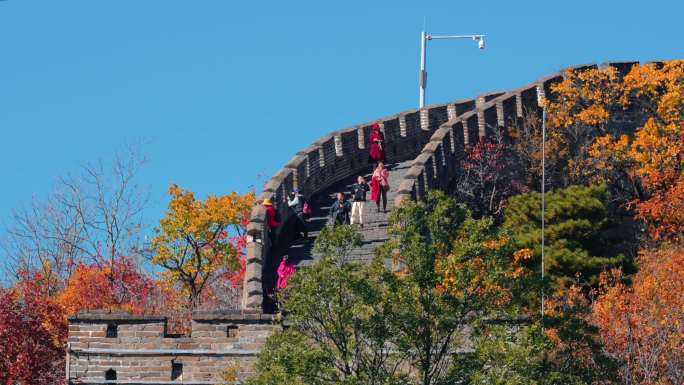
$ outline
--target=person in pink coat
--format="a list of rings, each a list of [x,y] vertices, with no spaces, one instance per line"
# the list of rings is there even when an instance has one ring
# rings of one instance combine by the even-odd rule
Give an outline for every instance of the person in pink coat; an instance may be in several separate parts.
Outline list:
[[[384,135],[381,130],[381,124],[375,122],[372,126],[372,131],[370,137],[371,146],[369,156],[371,163],[375,165],[380,162],[385,162],[386,160],[384,145],[385,140]]]
[[[297,271],[295,265],[288,261],[288,257],[286,254],[283,258],[277,270],[278,277],[277,282],[277,289],[281,290],[285,289],[288,285],[289,278]]]
[[[372,175],[371,180],[371,199],[376,203],[377,211],[380,212],[380,202],[382,199],[383,208],[383,212],[386,212],[387,198],[387,192],[389,189],[389,172],[384,166],[384,162],[379,162]]]

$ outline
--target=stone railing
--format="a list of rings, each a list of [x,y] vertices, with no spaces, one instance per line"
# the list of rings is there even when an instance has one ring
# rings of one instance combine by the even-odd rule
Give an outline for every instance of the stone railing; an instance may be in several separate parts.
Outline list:
[[[459,164],[463,157],[467,145],[475,143],[482,138],[493,134],[496,130],[503,129],[510,124],[535,114],[540,116],[545,98],[552,95],[551,87],[562,80],[567,70],[583,71],[599,67],[596,65],[583,65],[569,68],[514,91],[508,92],[488,101],[478,104],[474,109],[444,123],[435,131],[427,144],[416,158],[400,184],[395,201],[395,206],[407,199],[423,199],[430,189],[446,189],[461,172]],[[605,63],[604,65],[616,68],[621,75],[626,74],[636,62]]]
[[[293,235],[288,223],[292,214],[286,204],[287,194],[296,188],[309,197],[343,178],[369,170],[368,152],[372,122],[337,131],[324,136],[300,152],[266,184],[252,212],[248,228],[247,263],[243,289],[242,310],[246,312],[261,312],[263,303],[263,270],[271,248],[269,241],[265,210],[261,202],[267,198],[271,199],[281,215],[283,224],[276,232],[275,237],[276,242],[287,242]],[[498,97],[502,93],[491,93],[475,99],[458,101],[446,104],[411,110],[376,120],[383,123],[386,142],[385,148],[388,163],[399,162],[412,159],[419,154],[436,129],[446,122],[472,109],[477,105]]]

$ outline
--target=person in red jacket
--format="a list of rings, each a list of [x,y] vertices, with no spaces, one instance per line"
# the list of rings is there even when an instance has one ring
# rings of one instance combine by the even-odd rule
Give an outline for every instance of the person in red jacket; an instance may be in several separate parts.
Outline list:
[[[278,220],[278,214],[277,210],[273,205],[271,199],[267,198],[264,199],[262,204],[266,209],[266,219],[267,219],[266,223],[268,227],[268,231],[270,242],[271,240],[271,245],[275,245],[275,232],[276,228],[280,226],[280,222]]]
[[[385,140],[384,135],[381,130],[381,123],[374,123],[372,126],[372,130],[370,138],[371,146],[370,152],[369,154],[370,162],[376,165],[380,162],[386,162],[385,156],[384,143]]]

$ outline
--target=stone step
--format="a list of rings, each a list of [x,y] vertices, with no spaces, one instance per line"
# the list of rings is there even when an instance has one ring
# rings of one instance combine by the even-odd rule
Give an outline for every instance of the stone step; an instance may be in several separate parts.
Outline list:
[[[364,219],[364,227],[360,229],[363,236],[363,245],[352,251],[350,257],[355,260],[367,262],[373,258],[375,248],[383,244],[388,238],[387,230],[388,220],[399,185],[406,172],[411,165],[412,160],[400,163],[387,165],[390,172],[390,190],[387,195],[387,212],[378,212],[374,202],[368,201],[365,206]],[[356,182],[356,176],[352,176],[335,184],[320,192],[316,196],[309,198],[314,211],[308,222],[309,230],[309,239],[296,241],[282,251],[282,255],[288,255],[290,259],[298,265],[303,266],[309,265],[317,260],[320,256],[313,255],[313,245],[322,228],[328,223],[327,213],[335,198],[335,194],[340,191],[350,194],[350,186]],[[370,172],[365,178],[370,181]]]

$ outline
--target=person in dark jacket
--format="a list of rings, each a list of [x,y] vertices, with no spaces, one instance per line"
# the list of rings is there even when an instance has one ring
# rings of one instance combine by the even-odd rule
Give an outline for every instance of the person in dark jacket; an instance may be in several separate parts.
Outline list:
[[[303,235],[304,240],[308,239],[308,228],[306,220],[306,216],[304,212],[304,207],[306,203],[306,200],[303,194],[300,193],[298,189],[294,189],[288,198],[288,205],[293,211],[295,215],[296,221],[296,229],[297,233]]]
[[[330,209],[330,216],[334,225],[345,224],[350,224],[350,219],[351,205],[345,198],[345,194],[342,192],[337,192],[337,200],[333,204]]]
[[[370,188],[366,182],[363,176],[358,176],[356,184],[352,185],[352,195],[351,218],[351,224],[359,223],[362,228],[364,225],[363,216],[364,208],[366,200],[366,195]]]

